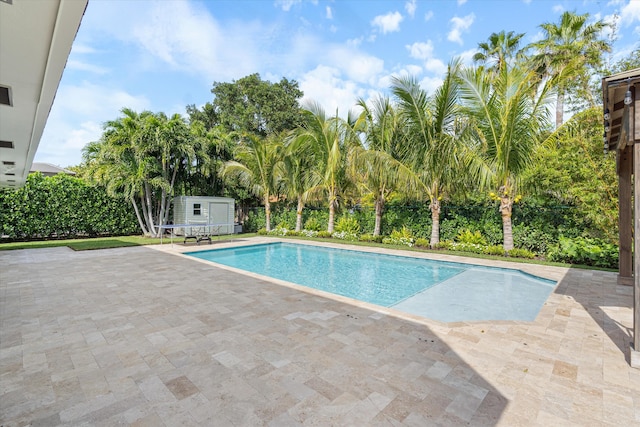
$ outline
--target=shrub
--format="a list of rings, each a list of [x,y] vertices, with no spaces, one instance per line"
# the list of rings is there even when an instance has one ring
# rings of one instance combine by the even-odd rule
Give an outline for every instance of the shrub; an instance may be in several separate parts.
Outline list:
[[[473,244],[485,246],[487,243],[480,231],[476,231],[472,233],[469,229],[462,230],[457,236],[456,239],[457,242],[465,244]]]
[[[453,242],[448,240],[444,240],[439,242],[434,245],[433,249],[447,250],[451,250],[453,247]]]
[[[318,235],[318,231],[304,229],[304,230],[301,231],[300,234],[307,237],[317,237]]]
[[[24,187],[17,189],[0,191],[0,236],[11,239],[71,238],[78,236],[115,235],[141,234],[141,231],[132,206],[127,199],[109,196],[104,187],[88,185],[83,179],[62,174],[50,177],[46,177],[39,173],[29,174]]]
[[[339,218],[335,226],[335,232],[345,232],[350,234],[357,235],[360,233],[360,226],[356,218],[350,216],[344,215]]]
[[[302,232],[298,232],[293,230],[288,230],[286,234],[288,236],[299,236],[303,235]]]
[[[419,247],[428,248],[430,245],[430,241],[424,238],[417,238],[415,241],[415,246]]]
[[[483,245],[472,243],[453,243],[451,248],[449,249],[456,251],[468,252],[480,254],[483,253],[485,246]]]
[[[599,239],[585,238],[577,237],[573,238],[561,237],[558,242],[558,244],[547,253],[547,258],[552,261],[563,262],[609,268],[617,268],[619,252],[616,246]]]
[[[260,235],[266,235],[268,234],[266,228],[262,228],[257,231],[257,233]]]
[[[363,242],[372,242],[381,243],[383,239],[383,237],[379,235],[378,236],[374,236],[371,234],[364,234],[360,235],[359,240]]]
[[[535,253],[523,248],[515,248],[508,251],[508,256],[512,257],[533,259],[535,257]]]
[[[317,233],[317,237],[324,238],[329,238],[331,237],[331,233],[325,230],[321,231],[318,231]]]
[[[411,230],[403,226],[402,230],[398,231],[399,230],[393,230],[390,236],[386,238],[383,238],[382,242],[386,244],[402,245],[411,247],[414,243],[414,239]]]
[[[334,232],[331,236],[331,237],[342,240],[354,241],[358,241],[358,237],[356,234],[345,231],[337,231],[339,232]]]
[[[287,228],[276,227],[268,232],[268,235],[277,236],[285,236],[287,235],[289,230],[285,229]]]
[[[266,234],[266,219],[264,209],[257,208],[259,209],[254,209],[248,212],[247,217],[243,223],[243,232],[255,232],[257,231],[260,235],[260,230],[264,229]]]
[[[504,256],[505,255],[505,251],[503,247],[504,246],[496,245],[492,245],[490,246],[486,246],[483,251],[483,254]]]
[[[307,230],[318,232],[322,230],[323,228],[318,219],[314,217],[310,217],[304,224],[304,229]]]

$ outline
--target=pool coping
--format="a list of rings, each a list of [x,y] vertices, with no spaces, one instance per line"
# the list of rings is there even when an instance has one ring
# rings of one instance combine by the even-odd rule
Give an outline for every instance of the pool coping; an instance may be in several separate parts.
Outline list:
[[[564,267],[552,267],[533,264],[524,264],[498,260],[490,260],[453,255],[411,251],[389,248],[345,244],[294,239],[285,239],[267,236],[240,238],[205,246],[198,245],[190,246],[174,244],[170,245],[156,245],[148,247],[229,271],[257,279],[266,281],[307,293],[376,312],[382,315],[390,316],[431,327],[435,326],[453,328],[487,324],[498,325],[526,325],[534,323],[542,313],[542,309],[554,293],[558,285],[569,269]],[[444,322],[408,313],[389,307],[385,307],[344,296],[304,286],[298,284],[232,267],[191,256],[184,255],[194,252],[248,246],[279,242],[357,251],[381,254],[392,255],[489,267],[495,267],[519,271],[525,274],[538,277],[555,282],[550,294],[544,301],[542,306],[535,319],[531,321],[513,320],[488,320]],[[544,270],[540,271],[541,266]]]

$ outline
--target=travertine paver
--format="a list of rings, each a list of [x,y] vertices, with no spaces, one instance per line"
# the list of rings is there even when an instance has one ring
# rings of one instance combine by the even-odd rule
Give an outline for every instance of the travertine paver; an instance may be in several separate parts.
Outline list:
[[[640,371],[629,367],[627,358],[630,339],[632,288],[617,286],[615,273],[524,265],[523,269],[560,280],[557,290],[550,296],[535,322],[489,322],[444,324],[331,299],[180,256],[183,246],[161,246],[78,252],[63,248],[0,252],[0,426],[105,425],[166,426],[181,425],[381,425],[385,426],[516,425],[640,425]]]

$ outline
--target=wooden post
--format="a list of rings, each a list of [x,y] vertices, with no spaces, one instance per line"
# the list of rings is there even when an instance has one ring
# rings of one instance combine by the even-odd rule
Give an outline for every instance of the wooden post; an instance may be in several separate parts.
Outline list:
[[[617,150],[618,176],[619,187],[618,191],[619,195],[619,267],[618,284],[633,286],[633,264],[632,241],[633,214],[631,205],[632,195],[631,177],[633,165],[633,151],[632,147],[626,147],[625,149]]]
[[[630,105],[629,118],[629,134],[628,138],[633,141],[633,147],[634,157],[633,161],[634,183],[634,270],[634,289],[633,326],[633,348],[630,349],[630,363],[632,367],[640,368],[640,273],[640,253],[637,248],[640,248],[640,101],[637,97],[632,98],[636,101]],[[635,94],[638,94],[639,90],[634,90]]]

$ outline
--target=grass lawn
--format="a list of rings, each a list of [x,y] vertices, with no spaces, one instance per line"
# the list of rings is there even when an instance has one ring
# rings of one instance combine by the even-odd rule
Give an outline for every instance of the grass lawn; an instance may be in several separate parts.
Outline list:
[[[105,237],[80,239],[58,240],[0,243],[0,250],[11,250],[26,249],[45,248],[65,246],[77,251],[88,250],[114,248],[132,246],[138,246],[160,244],[160,238],[149,238],[141,236],[120,236],[118,237]],[[212,241],[230,240],[238,236],[236,235],[223,235],[221,236],[212,236]],[[250,237],[256,234],[246,234],[242,237]],[[163,242],[169,243],[169,238],[163,238]],[[181,238],[174,238],[174,241],[181,241]]]

